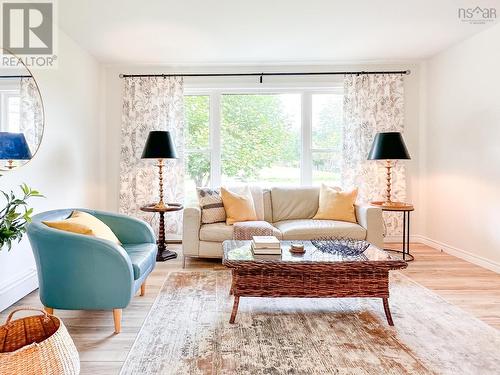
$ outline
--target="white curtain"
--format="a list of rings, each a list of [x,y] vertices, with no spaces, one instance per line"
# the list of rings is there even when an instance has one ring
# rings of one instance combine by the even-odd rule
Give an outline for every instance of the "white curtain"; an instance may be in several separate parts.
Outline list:
[[[184,170],[183,166],[184,136],[184,120],[183,81],[181,77],[131,77],[124,79],[124,91],[121,135],[120,182],[120,212],[146,220],[152,223],[157,231],[155,223],[156,215],[147,214],[141,211],[139,207],[152,203],[157,203],[159,199],[159,190],[158,169],[154,160],[142,160],[141,155],[149,132],[153,130],[167,130],[171,132],[179,159],[165,161],[164,176],[165,202],[184,202]],[[182,229],[182,212],[165,213],[165,223],[167,233],[180,234]]]
[[[20,79],[20,115],[19,122],[20,132],[24,134],[25,137],[32,154],[34,155],[41,142],[43,130],[43,112],[41,99],[39,91],[34,79],[30,77]]]
[[[346,75],[344,81],[344,116],[343,141],[342,182],[345,187],[359,187],[359,199],[366,202],[376,200],[383,200],[386,186],[384,162],[378,161],[366,160],[374,137],[377,132],[392,131],[404,132],[404,88],[402,75],[384,74],[382,75]],[[403,162],[396,162],[392,172],[392,201],[405,201],[406,195],[405,166]],[[400,234],[402,227],[402,222],[398,214],[385,213],[385,219],[388,235]]]

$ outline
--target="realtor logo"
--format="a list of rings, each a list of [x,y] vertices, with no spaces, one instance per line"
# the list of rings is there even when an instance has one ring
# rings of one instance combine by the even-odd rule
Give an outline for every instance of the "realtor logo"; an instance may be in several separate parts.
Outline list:
[[[488,22],[494,22],[497,17],[497,13],[496,8],[482,8],[478,6],[474,8],[458,8],[458,18],[463,22],[471,24],[485,24]]]
[[[52,55],[54,43],[53,26],[53,4],[48,2],[42,3],[4,2],[2,5],[2,17],[3,47],[17,55]]]

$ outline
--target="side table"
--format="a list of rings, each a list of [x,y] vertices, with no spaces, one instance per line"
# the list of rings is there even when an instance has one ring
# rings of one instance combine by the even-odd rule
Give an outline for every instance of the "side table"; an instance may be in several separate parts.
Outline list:
[[[402,251],[400,250],[388,249],[383,250],[395,253],[402,254],[402,259],[406,261],[414,261],[414,256],[410,254],[410,250],[409,246],[410,240],[410,213],[415,210],[413,204],[399,202],[392,205],[384,205],[384,202],[371,202],[372,205],[380,208],[384,211],[391,212],[403,212],[403,247]]]
[[[158,261],[165,261],[171,259],[177,258],[177,253],[173,251],[167,249],[165,241],[165,231],[164,214],[170,212],[179,211],[183,209],[183,205],[178,203],[168,203],[163,207],[159,207],[154,204],[147,205],[140,208],[143,212],[159,213],[160,217],[159,226],[158,247],[158,251],[156,259]]]

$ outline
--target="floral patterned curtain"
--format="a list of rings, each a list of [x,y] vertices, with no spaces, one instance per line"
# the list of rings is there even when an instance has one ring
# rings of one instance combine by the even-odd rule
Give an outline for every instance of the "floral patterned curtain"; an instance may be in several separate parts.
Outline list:
[[[33,77],[20,78],[20,118],[19,120],[20,132],[24,133],[27,142],[33,156],[34,155],[41,142],[43,130],[43,114],[42,103],[38,88]]]
[[[366,75],[360,75],[346,75],[344,81],[344,116],[343,141],[342,182],[345,187],[359,187],[359,200],[367,202],[375,200],[383,200],[386,187],[384,162],[378,161],[366,160],[376,132],[393,131],[404,132],[404,95],[403,76],[398,74]],[[397,201],[405,201],[406,195],[405,166],[403,162],[396,162],[392,172],[392,200]],[[400,215],[385,212],[385,219],[388,235],[395,235],[401,232],[402,224]]]
[[[169,130],[174,140],[179,160],[165,160],[164,176],[165,202],[183,202],[184,196],[183,188],[184,184],[183,152],[184,148],[184,122],[183,79],[179,77],[130,77],[124,79],[124,89],[121,136],[120,181],[120,212],[149,221],[156,220],[156,216],[140,211],[140,207],[147,204],[159,202],[159,190],[158,169],[154,160],[142,160],[141,155],[149,132],[153,130]],[[182,229],[182,217],[180,212],[173,212],[165,215],[166,233],[180,234]]]

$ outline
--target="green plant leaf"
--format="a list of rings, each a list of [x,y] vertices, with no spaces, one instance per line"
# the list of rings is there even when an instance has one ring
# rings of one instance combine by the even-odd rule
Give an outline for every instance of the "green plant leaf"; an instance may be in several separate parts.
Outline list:
[[[8,193],[1,191],[5,199],[5,206],[0,211],[0,250],[2,250],[5,246],[9,252],[12,247],[12,241],[17,240],[17,243],[21,241],[24,233],[26,233],[26,224],[32,221],[31,216],[33,213],[33,208],[28,208],[28,200],[32,197],[44,197],[39,192],[30,188],[27,184],[24,183],[19,186],[25,197],[17,197],[12,190]]]

